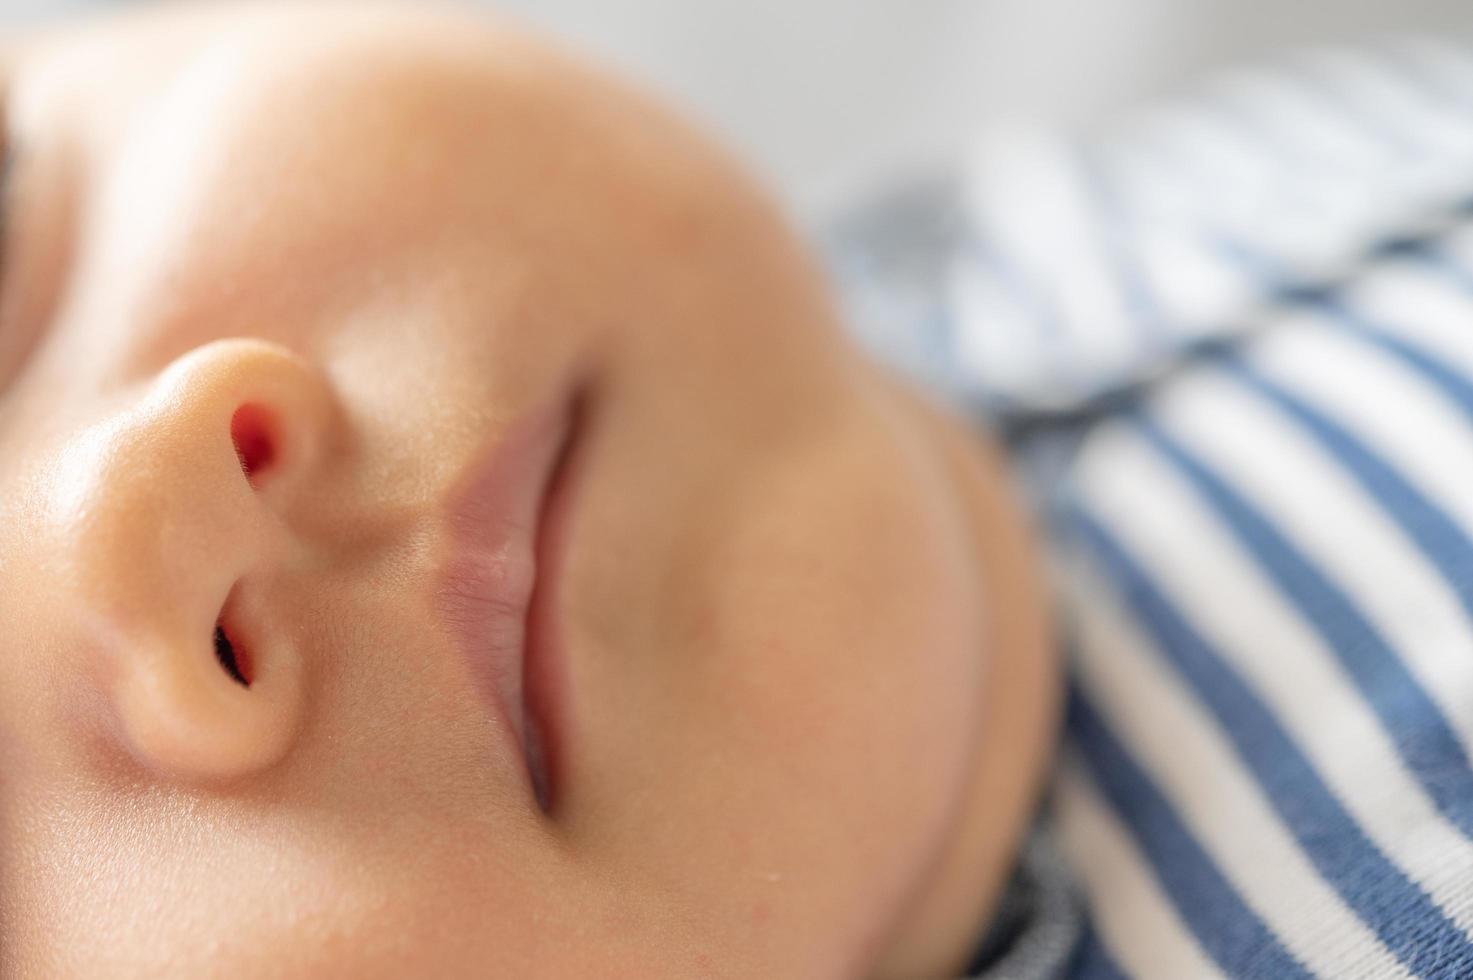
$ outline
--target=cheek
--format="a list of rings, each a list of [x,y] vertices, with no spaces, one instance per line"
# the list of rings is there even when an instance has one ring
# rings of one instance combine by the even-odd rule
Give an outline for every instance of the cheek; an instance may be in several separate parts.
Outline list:
[[[606,608],[607,619],[583,620],[573,643],[581,732],[575,832],[698,909],[708,933],[816,963],[839,948],[857,948],[885,914],[881,904],[905,893],[949,828],[972,756],[985,663],[981,647],[980,586],[961,520],[926,470],[861,412],[854,420],[786,447],[713,468],[740,477],[687,494],[672,489],[678,477],[660,481],[661,506],[631,512],[641,494],[608,490],[622,505],[623,534],[637,518],[650,530],[643,547],[607,548],[608,527],[590,520],[582,540],[590,553],[621,555],[626,571],[601,566],[572,590]],[[645,574],[656,584],[638,593]]]
[[[360,812],[345,820],[309,807],[208,800],[158,793],[23,801],[28,819],[6,822],[5,878],[0,889],[0,974],[23,976],[123,976],[361,977],[481,975],[488,963],[512,976],[537,976],[534,964],[553,961],[559,945],[600,919],[586,887],[557,859],[502,846],[485,832],[440,821],[387,823],[374,813]]]
[[[978,589],[966,555],[959,550],[962,529],[948,526],[946,510],[912,479],[865,464],[850,464],[775,492],[716,567],[725,585],[714,604],[713,635],[719,636],[728,705],[723,715],[736,721],[752,740],[750,762],[780,776],[776,791],[792,794],[783,807],[811,808],[814,834],[829,820],[843,820],[850,847],[874,848],[879,867],[937,835],[968,766],[983,675]]]

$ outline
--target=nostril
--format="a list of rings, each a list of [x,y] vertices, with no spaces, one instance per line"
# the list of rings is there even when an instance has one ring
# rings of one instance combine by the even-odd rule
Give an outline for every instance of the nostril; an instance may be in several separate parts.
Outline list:
[[[238,683],[245,687],[249,687],[252,680],[252,666],[246,651],[235,646],[222,624],[217,624],[214,635],[215,654],[223,669]]]
[[[272,465],[276,456],[276,450],[273,419],[269,410],[260,405],[246,404],[237,409],[231,420],[231,436],[242,470],[249,481],[254,486],[262,473]]]

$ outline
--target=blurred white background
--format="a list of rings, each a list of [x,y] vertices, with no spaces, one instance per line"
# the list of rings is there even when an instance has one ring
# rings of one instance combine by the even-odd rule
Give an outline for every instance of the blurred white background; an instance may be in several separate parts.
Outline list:
[[[1473,3],[1468,0],[475,0],[480,6],[507,12],[562,36],[645,79],[701,117],[766,173],[800,215],[815,217],[885,175],[955,155],[986,122],[1019,118],[1080,127],[1210,67],[1297,43],[1354,41],[1395,31],[1473,36]],[[23,22],[96,6],[116,6],[123,0],[0,0],[0,18]]]

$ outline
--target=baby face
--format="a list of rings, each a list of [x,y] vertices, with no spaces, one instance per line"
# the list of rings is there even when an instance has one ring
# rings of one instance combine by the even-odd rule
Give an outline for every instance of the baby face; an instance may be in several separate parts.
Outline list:
[[[610,80],[467,15],[364,6],[180,7],[16,41],[3,60],[9,150],[0,310],[0,973],[29,976],[847,976],[908,957],[958,927],[935,926],[938,894],[974,929],[1006,865],[1043,741],[1043,685],[1006,687],[995,649],[1032,599],[995,476],[843,343],[815,274],[762,197],[715,150]],[[996,690],[1011,691],[1012,716],[983,710]]]

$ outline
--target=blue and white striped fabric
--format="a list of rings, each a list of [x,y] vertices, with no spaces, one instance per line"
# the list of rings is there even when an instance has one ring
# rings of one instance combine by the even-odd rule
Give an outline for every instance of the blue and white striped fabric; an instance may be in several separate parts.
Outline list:
[[[1093,143],[1015,137],[989,143],[965,178],[919,188],[845,224],[831,250],[860,331],[903,366],[979,410],[1008,437],[1047,510],[1056,580],[1072,652],[1067,730],[1052,796],[1055,828],[1086,893],[1094,932],[1076,975],[1159,977],[1473,977],[1473,52],[1443,42],[1408,41],[1355,52],[1314,51],[1222,79]]]

